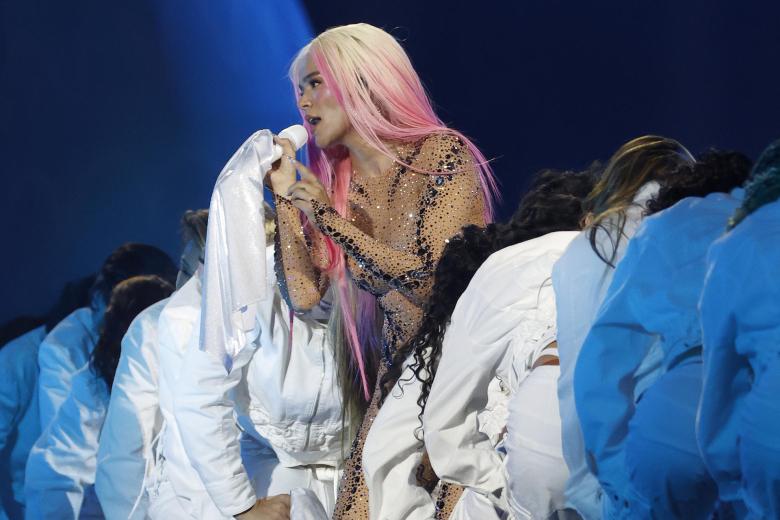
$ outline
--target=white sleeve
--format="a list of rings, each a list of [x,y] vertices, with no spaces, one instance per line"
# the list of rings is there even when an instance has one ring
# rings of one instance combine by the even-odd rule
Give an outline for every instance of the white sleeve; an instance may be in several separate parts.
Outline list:
[[[735,344],[739,330],[736,316],[742,307],[757,307],[765,288],[760,285],[770,283],[758,273],[758,264],[763,255],[739,244],[722,241],[717,243],[710,249],[709,272],[705,282],[700,303],[703,335],[703,383],[697,423],[697,438],[704,463],[717,484],[721,499],[725,501],[740,500],[739,494],[741,479],[739,456],[739,409],[752,384],[752,371],[746,359],[737,353]],[[750,286],[753,290],[744,290]]]
[[[211,498],[224,515],[233,516],[247,510],[255,504],[257,498],[248,475],[242,463],[238,428],[235,422],[233,392],[242,380],[245,364],[249,361],[248,350],[243,351],[237,362],[228,374],[222,359],[199,349],[197,344],[191,344],[184,355],[183,364],[174,397],[174,413],[184,447],[193,466],[199,475]]]
[[[630,479],[625,467],[624,448],[630,420],[634,413],[635,399],[635,374],[658,336],[656,331],[648,323],[648,316],[665,313],[670,306],[665,285],[658,280],[658,273],[672,273],[676,266],[660,249],[650,233],[630,240],[625,256],[617,266],[612,282],[582,347],[575,366],[573,386],[576,406],[585,444],[589,467],[611,499],[629,497]]]
[[[40,345],[38,356],[38,362],[40,370],[38,379],[39,397],[40,423],[44,430],[54,419],[59,408],[69,395],[71,384],[71,379],[76,371],[86,364],[88,360],[89,350],[85,345],[89,333],[80,322],[78,313],[91,312],[87,309],[79,309],[67,317],[48,334]]]
[[[432,519],[435,514],[435,505],[430,494],[417,484],[416,471],[423,457],[423,443],[414,435],[421,426],[418,416],[420,411],[417,401],[421,392],[421,383],[407,367],[381,407],[368,433],[363,450],[363,464],[369,496],[370,519]]]
[[[138,316],[130,326],[122,341],[121,354],[112,388],[111,397],[100,441],[97,457],[97,473],[95,479],[95,489],[103,510],[108,518],[144,518],[147,505],[143,485],[147,464],[152,456],[152,444],[161,427],[162,419],[159,407],[158,374],[157,318],[161,307],[156,304]],[[133,509],[140,495],[144,495],[135,512]]]
[[[27,464],[25,481],[26,517],[33,519],[45,518],[74,519],[79,517],[86,487],[94,482],[98,444],[108,399],[108,392],[104,381],[96,376],[87,364],[73,376],[71,393],[61,407],[54,420],[44,432],[31,451]]]
[[[506,485],[502,459],[487,435],[479,430],[478,414],[487,406],[489,384],[511,351],[512,331],[520,324],[521,316],[517,309],[506,307],[497,308],[490,304],[496,299],[478,290],[480,285],[476,277],[457,304],[443,341],[441,358],[425,409],[424,418],[425,444],[433,469],[441,479],[471,488],[482,494],[496,496],[502,495]]]

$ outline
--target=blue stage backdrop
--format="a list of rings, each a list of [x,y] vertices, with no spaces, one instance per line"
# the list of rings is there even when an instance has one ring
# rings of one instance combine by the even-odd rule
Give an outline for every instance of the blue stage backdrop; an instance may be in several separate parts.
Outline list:
[[[0,102],[2,109],[2,206],[4,226],[1,319],[46,308],[64,281],[96,268],[109,250],[126,239],[155,243],[174,254],[178,248],[177,221],[184,208],[206,206],[215,175],[244,137],[260,126],[278,128],[297,118],[284,74],[292,54],[310,37],[306,17],[292,0],[70,2],[12,0],[1,3]],[[754,157],[770,140],[780,137],[780,3],[775,1],[735,2],[727,0],[659,1],[462,0],[432,1],[303,0],[314,31],[363,20],[385,28],[402,40],[445,120],[474,138],[492,162],[503,185],[503,217],[511,214],[531,172],[544,167],[582,168],[595,159],[605,159],[626,139],[650,132],[673,136],[697,152],[708,146],[739,149]]]
[[[4,232],[2,252],[0,322],[20,314],[45,312],[66,281],[97,269],[109,252],[125,240],[152,243],[177,257],[180,245],[178,223],[183,210],[208,206],[211,188],[222,166],[246,137],[259,128],[279,129],[299,119],[286,71],[293,54],[312,37],[307,17],[296,0],[215,2],[207,0],[110,2],[91,0],[83,2],[15,1],[0,3],[2,31],[0,58],[1,149],[3,182],[0,198]]]

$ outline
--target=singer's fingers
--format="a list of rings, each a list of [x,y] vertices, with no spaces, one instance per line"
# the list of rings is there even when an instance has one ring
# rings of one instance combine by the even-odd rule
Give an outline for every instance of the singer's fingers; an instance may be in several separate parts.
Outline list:
[[[295,160],[293,162],[294,166],[295,164],[296,170],[301,174],[301,179],[311,182],[315,182],[320,185],[320,182],[316,175],[307,167],[299,161]]]
[[[289,139],[280,137],[276,135],[273,136],[274,143],[280,145],[283,150],[285,155],[288,155],[294,157],[295,155],[295,149],[293,143]]]
[[[287,195],[291,198],[304,198],[308,200],[315,198],[319,190],[314,186],[304,181],[300,181],[293,184],[288,190]]]

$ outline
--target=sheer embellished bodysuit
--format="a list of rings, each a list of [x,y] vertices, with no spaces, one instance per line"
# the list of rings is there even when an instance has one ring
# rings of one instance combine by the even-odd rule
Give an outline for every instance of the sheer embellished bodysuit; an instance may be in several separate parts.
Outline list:
[[[384,316],[382,333],[385,352],[377,377],[379,382],[385,370],[389,354],[402,345],[416,332],[422,317],[422,307],[432,288],[435,268],[447,240],[469,224],[484,225],[484,200],[473,158],[464,143],[455,136],[436,134],[415,143],[403,144],[397,148],[398,158],[422,172],[414,171],[396,161],[387,174],[368,179],[353,178],[350,188],[348,216],[344,218],[329,206],[314,202],[315,224],[319,231],[337,243],[346,254],[351,278],[358,286],[374,295]],[[316,243],[303,234],[298,210],[288,201],[277,196],[276,264],[283,291],[293,308],[306,309],[316,305],[328,285],[327,276],[321,274],[317,266],[322,264]],[[380,393],[378,383],[346,463],[334,515],[336,519],[368,519],[368,496],[361,464],[364,441],[378,409]],[[451,501],[443,493],[438,500],[439,507],[444,510]]]

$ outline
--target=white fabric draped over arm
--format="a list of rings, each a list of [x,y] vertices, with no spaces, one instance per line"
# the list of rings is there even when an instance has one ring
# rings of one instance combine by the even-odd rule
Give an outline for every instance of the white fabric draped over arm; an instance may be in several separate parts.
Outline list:
[[[89,365],[86,365],[73,376],[71,393],[60,408],[55,418],[32,449],[27,465],[25,483],[26,507],[26,517],[32,519],[50,518],[67,519],[77,519],[81,510],[86,488],[94,482],[99,439],[109,399],[108,390],[104,381],[93,373]]]
[[[217,180],[211,198],[205,257],[200,348],[221,360],[229,371],[240,350],[255,341],[260,329],[255,321],[257,303],[269,297],[266,281],[266,248],[263,201],[263,176],[270,169],[274,136],[266,129],[255,133],[243,143],[224,167]]]
[[[131,324],[122,340],[121,354],[115,375],[110,400],[98,450],[95,489],[105,515],[109,518],[145,518],[148,505],[145,494],[135,511],[136,502],[143,493],[143,485],[148,464],[153,457],[152,445],[163,424],[159,406],[158,368],[158,321],[160,314],[169,299],[164,299],[141,312]]]

